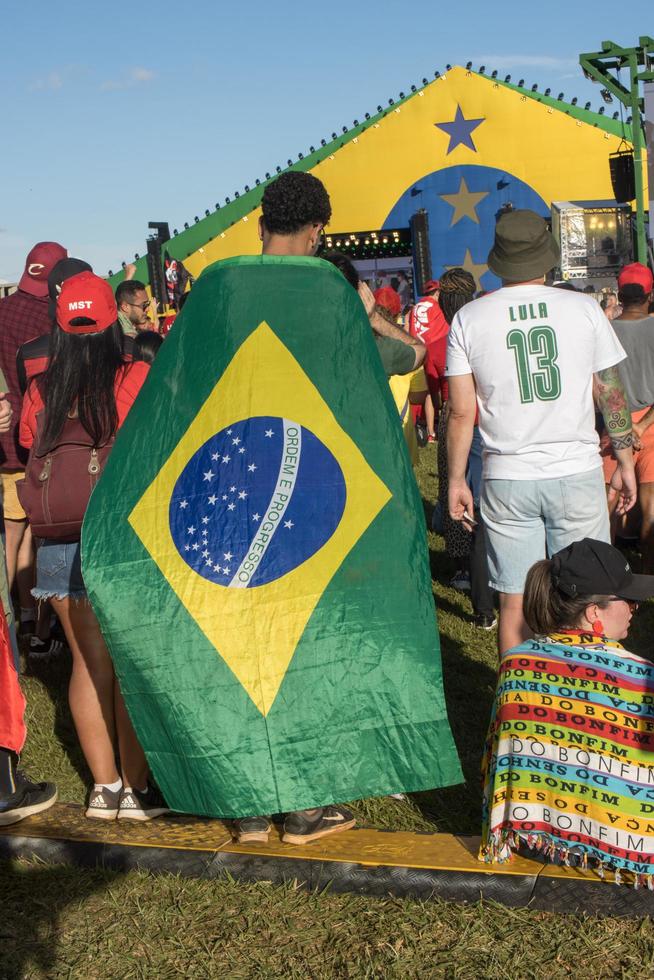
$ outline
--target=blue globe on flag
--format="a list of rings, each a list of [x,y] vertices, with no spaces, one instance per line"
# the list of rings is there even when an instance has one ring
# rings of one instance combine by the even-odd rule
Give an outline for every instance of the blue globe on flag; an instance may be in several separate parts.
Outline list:
[[[239,421],[215,434],[191,458],[176,481],[169,507],[170,530],[177,550],[187,565],[203,578],[229,588],[249,588],[268,584],[303,564],[330,539],[342,518],[347,494],[341,466],[327,447],[307,427],[286,418],[261,416]]]

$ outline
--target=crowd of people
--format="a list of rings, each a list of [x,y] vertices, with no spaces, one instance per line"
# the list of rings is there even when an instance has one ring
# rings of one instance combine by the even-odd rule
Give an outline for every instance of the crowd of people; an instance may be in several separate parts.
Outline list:
[[[642,732],[641,753],[623,778],[635,797],[654,767],[647,757],[653,681],[648,662],[621,649],[635,605],[654,594],[654,334],[652,272],[637,262],[621,270],[615,294],[598,299],[551,280],[559,248],[541,216],[518,209],[499,216],[488,264],[503,286],[482,294],[470,273],[455,266],[428,283],[417,301],[387,285],[373,292],[346,255],[319,250],[332,211],[326,189],[313,175],[290,172],[273,181],[264,191],[260,229],[263,254],[316,256],[335,265],[360,298],[413,461],[419,444],[436,444],[439,484],[435,523],[458,570],[452,584],[470,590],[476,627],[498,631],[499,675],[485,763],[484,856],[502,860],[514,848],[564,849],[648,876],[654,873],[654,846],[607,838],[600,819],[563,823],[550,791],[532,799],[522,783],[538,746],[559,763],[564,729],[590,760],[577,768],[566,798],[582,797],[594,779],[592,759],[612,760],[611,748],[589,735],[578,716],[592,701],[593,717],[620,746],[634,727]],[[57,790],[49,783],[32,783],[17,767],[25,733],[18,677],[18,637],[29,657],[60,656],[65,643],[73,656],[68,703],[93,780],[86,809],[87,818],[148,820],[168,812],[131,724],[100,627],[86,595],[80,564],[80,529],[86,505],[119,429],[135,400],[163,341],[148,289],[129,268],[114,294],[106,281],[56,243],[42,241],[31,250],[17,291],[0,302],[0,423],[6,566],[0,639],[12,661],[0,674],[0,824],[11,823],[53,804]],[[610,652],[614,675],[638,674],[629,698],[606,719],[606,704],[575,688],[575,675],[587,662]],[[298,844],[351,828],[353,812],[336,800],[332,805],[285,815],[283,840]],[[268,840],[271,816],[244,814],[233,820],[233,835],[240,842]],[[523,657],[534,680],[526,729],[510,693],[521,689],[515,657]],[[639,538],[645,575],[634,575],[614,543],[629,537]],[[91,478],[75,482],[75,467],[83,465]]]

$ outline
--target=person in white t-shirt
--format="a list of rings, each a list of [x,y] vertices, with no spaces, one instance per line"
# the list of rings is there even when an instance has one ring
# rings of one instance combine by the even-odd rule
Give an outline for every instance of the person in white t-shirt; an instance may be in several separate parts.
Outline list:
[[[626,356],[601,308],[592,297],[544,286],[544,275],[558,262],[559,248],[542,218],[533,212],[519,209],[501,216],[496,227],[494,246],[488,257],[489,268],[503,280],[503,288],[463,307],[454,319],[449,336],[446,373],[448,379],[450,414],[448,432],[449,507],[452,518],[470,527],[474,504],[464,474],[477,409],[484,448],[481,511],[487,531],[491,586],[500,594],[499,652],[519,644],[530,635],[522,613],[522,595],[527,571],[535,562],[584,537],[610,542],[607,504],[594,420],[594,393],[603,415],[618,463],[610,493],[618,496],[618,510],[627,511],[636,501],[630,413],[616,366]]]

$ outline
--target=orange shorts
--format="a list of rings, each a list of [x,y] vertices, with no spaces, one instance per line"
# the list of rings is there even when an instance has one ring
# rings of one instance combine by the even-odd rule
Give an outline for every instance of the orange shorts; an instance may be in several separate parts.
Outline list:
[[[641,440],[641,449],[634,451],[634,463],[636,477],[638,484],[654,482],[654,423],[645,432]],[[602,458],[605,483],[609,483],[618,465],[612,453],[610,437],[605,433],[602,437],[600,444],[600,454]],[[637,423],[650,410],[646,408],[632,414],[632,422]]]

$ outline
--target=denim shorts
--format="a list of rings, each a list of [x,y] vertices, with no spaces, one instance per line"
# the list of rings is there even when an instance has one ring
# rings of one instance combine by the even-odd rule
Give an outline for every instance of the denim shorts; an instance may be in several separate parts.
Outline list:
[[[75,599],[86,599],[86,591],[82,577],[81,568],[80,542],[63,543],[50,539],[39,539],[37,543],[36,572],[36,585],[31,594],[38,600],[56,598],[60,599],[68,597]]]
[[[602,468],[558,479],[547,479],[535,481],[484,479],[482,488],[481,511],[486,529],[490,585],[499,592],[522,595],[527,572],[535,562],[552,555],[576,541],[586,537],[610,543],[609,516]]]

